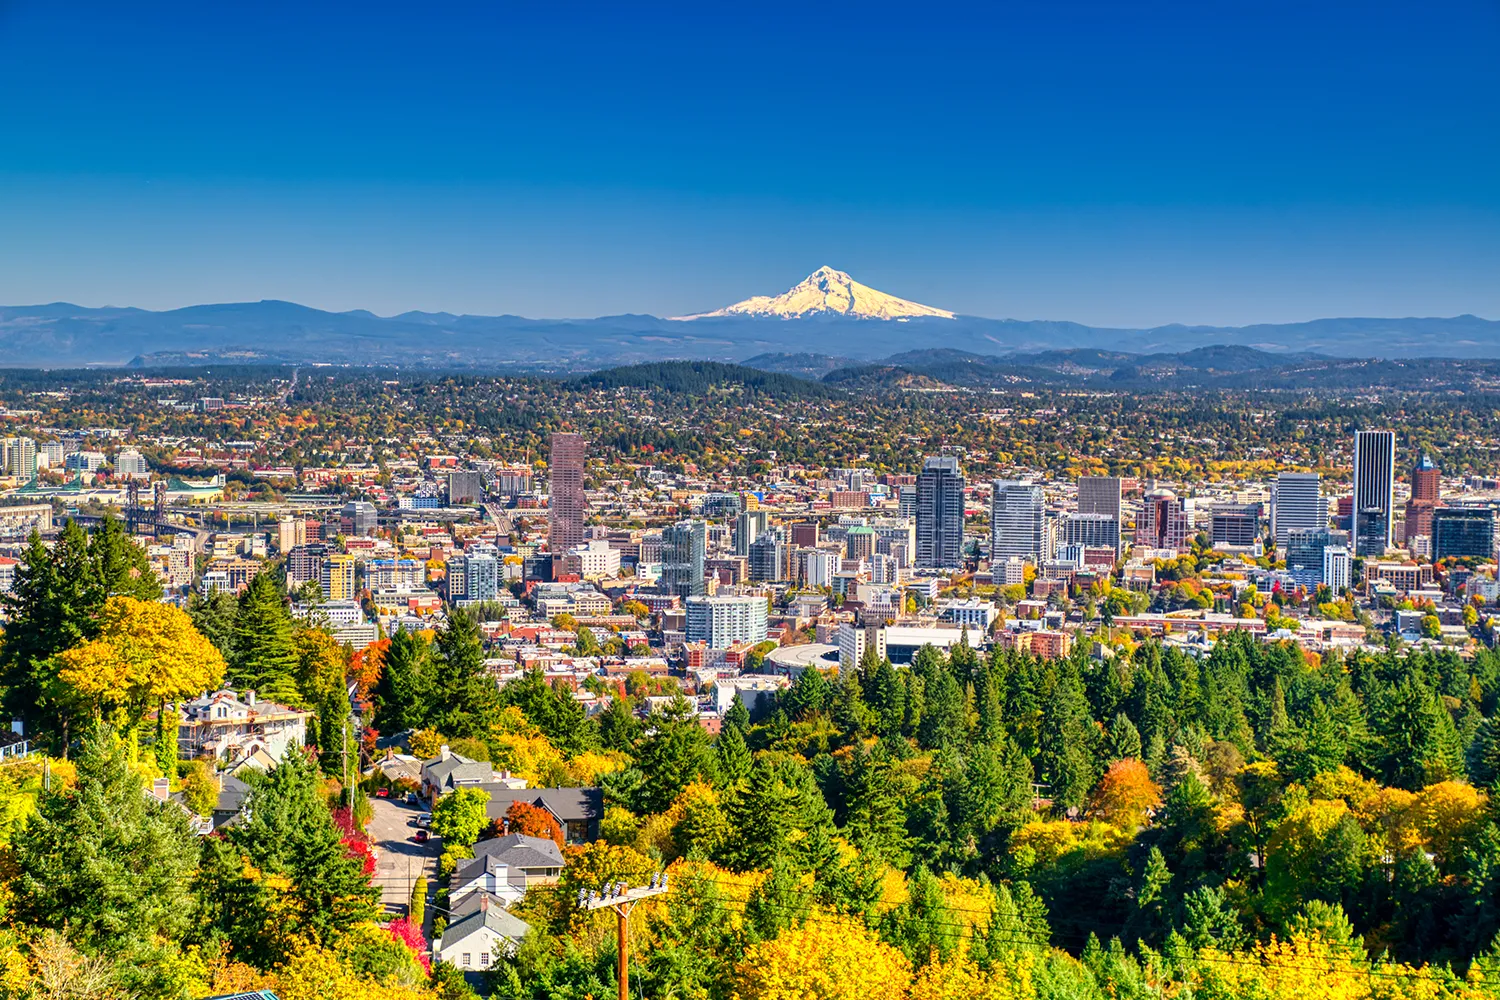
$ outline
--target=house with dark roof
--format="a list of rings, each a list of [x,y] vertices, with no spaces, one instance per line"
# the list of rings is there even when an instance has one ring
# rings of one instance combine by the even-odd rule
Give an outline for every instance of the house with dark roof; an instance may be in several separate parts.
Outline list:
[[[567,843],[587,843],[598,839],[600,822],[604,812],[603,792],[600,788],[574,787],[516,789],[494,784],[483,784],[478,786],[490,795],[486,813],[491,821],[503,824],[508,810],[515,801],[522,801],[546,810],[555,817],[563,829]]]
[[[420,769],[420,781],[422,794],[433,801],[460,787],[470,787],[478,785],[511,788],[525,788],[525,779],[514,778],[507,772],[497,774],[490,763],[473,760],[454,752],[446,745],[442,745],[438,757],[422,762]]]

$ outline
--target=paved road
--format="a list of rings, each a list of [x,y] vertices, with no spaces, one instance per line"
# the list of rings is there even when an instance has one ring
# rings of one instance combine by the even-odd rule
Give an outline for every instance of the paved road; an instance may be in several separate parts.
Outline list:
[[[412,823],[425,808],[400,804],[390,799],[372,798],[374,813],[367,830],[376,850],[377,864],[374,880],[382,889],[382,902],[388,913],[405,915],[413,884],[418,877],[425,875],[431,888],[436,878],[437,847],[435,843],[419,844],[410,839],[417,829]]]

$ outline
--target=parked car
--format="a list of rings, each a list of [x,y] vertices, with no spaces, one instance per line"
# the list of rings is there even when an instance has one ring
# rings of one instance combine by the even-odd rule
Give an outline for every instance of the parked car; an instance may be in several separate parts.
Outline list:
[[[413,840],[418,843],[425,843],[429,841],[430,837],[429,831],[425,829],[418,829],[414,835]]]
[[[388,788],[382,787],[376,790],[376,797],[383,798],[390,798],[390,792]]]
[[[417,817],[415,822],[418,827],[423,829],[430,828],[432,821],[432,815],[429,813],[422,813]]]
[[[417,794],[412,791],[408,791],[405,796],[405,801],[408,806],[417,806],[419,802]]]

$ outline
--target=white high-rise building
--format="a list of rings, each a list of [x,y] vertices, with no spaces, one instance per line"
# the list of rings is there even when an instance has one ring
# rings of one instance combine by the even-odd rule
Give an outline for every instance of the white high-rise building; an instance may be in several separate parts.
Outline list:
[[[138,450],[128,449],[117,453],[115,461],[115,473],[122,478],[148,478],[150,472],[148,463]]]
[[[1328,546],[1324,550],[1323,582],[1337,594],[1351,586],[1352,576],[1352,561],[1349,549],[1345,546]]]
[[[726,649],[744,642],[760,643],[767,637],[768,602],[766,597],[758,595],[745,596],[690,596],[685,600],[686,618],[686,638],[688,642],[704,642],[712,649]]]
[[[1328,507],[1321,494],[1321,476],[1316,473],[1280,472],[1277,477],[1273,507],[1273,526],[1277,547],[1285,551],[1290,531],[1300,529],[1311,530],[1326,529],[1328,520]]]

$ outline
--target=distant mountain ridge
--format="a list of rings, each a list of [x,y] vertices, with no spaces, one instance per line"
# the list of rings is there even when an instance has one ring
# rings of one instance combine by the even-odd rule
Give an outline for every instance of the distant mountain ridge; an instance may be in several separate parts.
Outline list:
[[[1063,321],[996,319],[965,316],[891,296],[855,282],[845,273],[824,267],[782,295],[757,297],[684,320],[629,314],[588,319],[539,319],[412,311],[384,318],[364,310],[330,312],[279,300],[199,305],[159,312],[127,307],[88,308],[66,303],[0,307],[0,364],[16,367],[241,363],[316,363],[528,370],[564,373],[675,359],[737,363],[767,355],[799,355],[807,360],[795,375],[821,375],[859,363],[933,349],[956,349],[980,357],[1074,350],[1176,355],[1200,349],[1356,358],[1500,358],[1500,322],[1467,315],[1448,318],[1328,318],[1299,323],[1236,328],[1174,325],[1145,329],[1101,328]],[[1102,366],[1082,353],[1069,364]]]
[[[807,354],[761,355],[747,361],[747,366],[820,380],[825,384],[852,391],[892,389],[967,389],[1084,388],[1100,390],[1205,389],[1327,390],[1382,389],[1437,391],[1500,391],[1500,359],[1430,358],[1377,359],[1340,357],[1313,353],[1280,353],[1233,345],[1214,345],[1182,352],[1142,354],[1090,348],[993,355],[982,355],[950,348],[904,352],[871,363],[857,362],[816,374]]]

